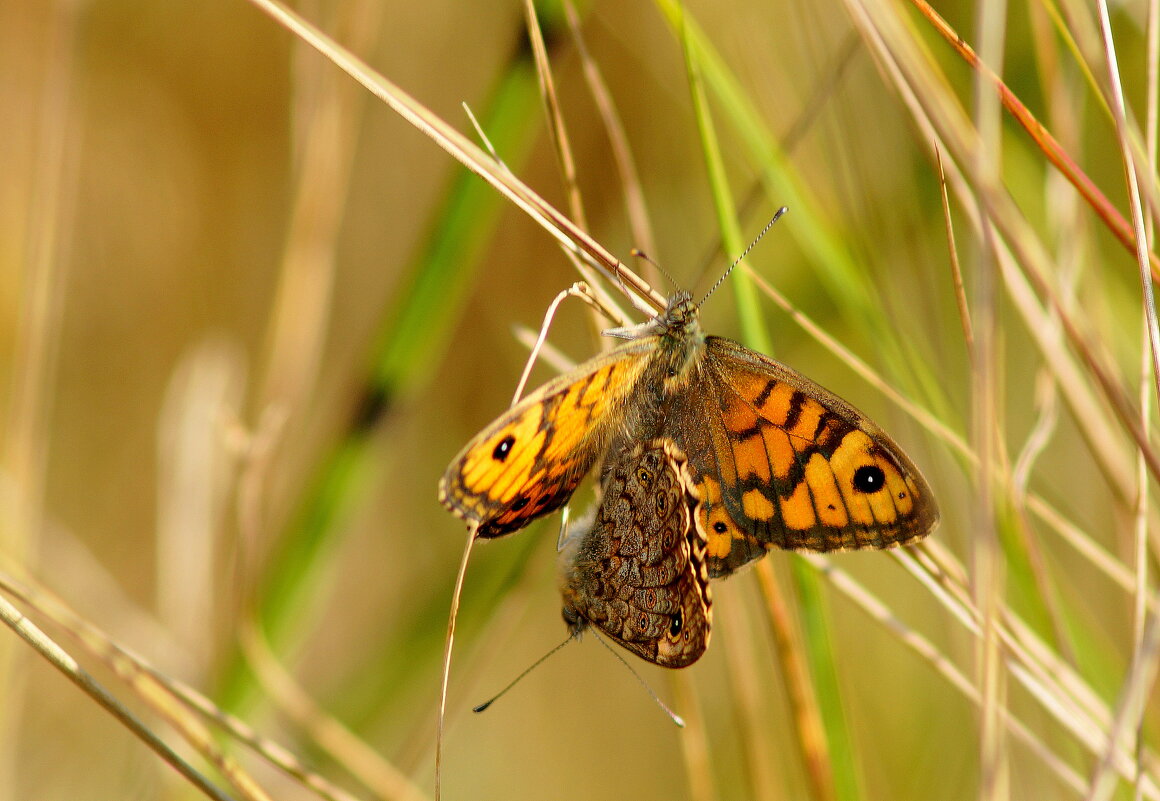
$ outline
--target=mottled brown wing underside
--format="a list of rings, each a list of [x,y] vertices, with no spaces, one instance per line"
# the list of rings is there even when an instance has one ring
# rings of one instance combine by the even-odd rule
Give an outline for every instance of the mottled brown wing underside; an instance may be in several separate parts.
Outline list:
[[[705,535],[698,525],[699,503],[684,456],[669,439],[637,446],[613,461],[605,483],[603,499],[589,528],[571,533],[562,556],[563,618],[575,632],[590,624],[629,650],[648,661],[669,668],[685,667],[697,660],[707,647],[711,628],[711,600],[705,556]]]

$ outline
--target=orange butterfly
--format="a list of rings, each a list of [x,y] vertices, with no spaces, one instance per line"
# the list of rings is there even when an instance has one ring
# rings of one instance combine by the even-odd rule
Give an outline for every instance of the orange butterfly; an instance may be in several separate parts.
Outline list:
[[[913,542],[931,532],[939,517],[931,489],[911,461],[885,433],[854,407],[790,368],[727,339],[703,334],[698,319],[699,309],[686,292],[676,292],[661,315],[623,334],[629,341],[546,383],[480,432],[450,464],[439,484],[440,500],[487,539],[513,532],[566,503],[583,477],[602,456],[630,451],[634,444],[661,437],[670,439],[686,454],[702,505],[701,526],[708,536],[709,575],[726,575],[774,547],[820,551],[885,547]]]
[[[711,629],[711,598],[706,561],[707,536],[701,526],[700,504],[686,458],[671,440],[660,439],[635,447],[611,464],[603,489],[603,498],[593,519],[571,530],[561,553],[563,618],[574,635],[591,624],[634,653],[657,665],[673,668],[684,667],[696,661],[708,646]]]

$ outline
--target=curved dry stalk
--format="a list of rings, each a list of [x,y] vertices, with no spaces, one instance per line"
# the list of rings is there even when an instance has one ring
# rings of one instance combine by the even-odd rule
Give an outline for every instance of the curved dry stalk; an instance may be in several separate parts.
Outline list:
[[[316,743],[380,798],[395,801],[424,801],[426,794],[399,769],[317,704],[280,662],[252,620],[243,624],[239,633],[241,645],[248,661],[261,683],[285,712],[305,729]]]
[[[650,287],[594,239],[525,184],[499,165],[477,146],[396,85],[372,69],[363,61],[295,12],[276,0],[249,0],[327,58],[361,84],[417,129],[429,137],[450,155],[499,191],[566,248],[584,255],[609,275],[623,281],[639,298],[658,311],[664,308],[665,298]]]
[[[105,632],[81,616],[60,598],[46,588],[0,573],[0,589],[31,607],[63,628],[90,653],[131,684],[145,702],[158,709],[171,709],[173,699],[213,722],[282,772],[299,780],[321,797],[330,801],[355,801],[354,797],[307,767],[287,748],[260,734],[248,724],[225,711],[189,685],[162,672],[141,656],[119,644]],[[218,749],[212,737],[201,736],[203,729],[192,730],[200,737],[190,740],[194,745]],[[180,731],[184,731],[185,717],[168,721]],[[229,756],[223,756],[224,765],[233,766]],[[216,763],[218,759],[212,752],[205,755]]]
[[[574,297],[585,302],[600,315],[607,314],[588,285],[583,282],[577,282],[567,289],[560,292],[550,303],[539,332],[532,346],[523,371],[517,384],[511,405],[516,405],[522,395],[528,379],[536,361],[545,343],[547,334],[559,306],[567,297]]]
[[[187,762],[78,664],[68,653],[27,618],[5,598],[0,597],[0,619],[68,679],[103,708],[209,798],[219,801],[232,801],[231,797],[219,788]],[[212,746],[212,741],[202,729],[194,733],[195,724],[172,714],[151,704],[158,713],[187,736],[191,743],[201,747],[202,753],[221,769],[243,796],[251,801],[269,801],[269,797],[228,757]]]
[[[1084,198],[1117,239],[1130,251],[1135,252],[1137,239],[1133,228],[1049,131],[994,72],[982,61],[966,41],[924,0],[909,0],[930,23],[933,29],[948,42],[967,64],[992,85],[1004,107],[1028,134],[1048,159]],[[1160,259],[1153,255],[1150,262],[1152,274],[1155,280],[1160,280]]]
[[[454,641],[455,627],[457,619],[464,581],[471,551],[476,538],[476,526],[468,527],[467,538],[456,578],[448,620],[443,661],[436,738],[434,778],[434,800],[439,801],[441,790],[441,776],[445,720],[451,660]]]

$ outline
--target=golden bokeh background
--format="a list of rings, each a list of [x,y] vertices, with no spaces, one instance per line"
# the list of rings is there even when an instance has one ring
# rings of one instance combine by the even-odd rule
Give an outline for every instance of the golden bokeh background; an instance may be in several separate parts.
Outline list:
[[[465,528],[436,503],[436,480],[465,440],[507,406],[527,354],[513,327],[538,328],[550,300],[578,277],[551,238],[362,88],[249,2],[164,3],[98,0],[0,5],[0,260],[0,401],[4,415],[2,569],[36,578],[123,645],[206,693],[359,797],[373,797],[325,754],[238,657],[237,643],[250,598],[268,608],[278,660],[314,700],[430,793],[443,638]],[[841,4],[701,0],[685,4],[811,196],[808,217],[794,204],[747,262],[830,334],[921,402],[924,380],[948,401],[934,412],[954,431],[969,435],[971,372],[955,302],[937,171],[930,148]],[[563,649],[482,716],[469,711],[561,639],[553,518],[473,553],[451,677],[443,787],[445,798],[693,798],[681,737],[633,678],[591,638]],[[520,2],[304,2],[296,8],[453,126],[474,137],[461,103],[471,108],[514,173],[562,209],[567,202],[538,97]],[[703,293],[734,256],[722,250],[680,39],[660,3],[592,2],[580,9],[583,36],[622,117],[657,244],[646,249],[681,285]],[[860,798],[967,799],[979,794],[978,710],[925,661],[827,585],[824,612],[846,726]],[[647,682],[686,716],[699,709],[715,798],[812,798],[782,673],[753,574],[714,584],[718,620],[709,654],[678,677],[631,660]],[[196,798],[197,792],[8,631],[0,636],[0,798]],[[1090,329],[1128,376],[1137,368],[1139,287],[1131,256],[1102,231],[1016,127],[1005,121],[1001,176],[1068,273]],[[852,401],[886,427],[924,469],[944,508],[938,541],[966,561],[979,519],[972,469],[770,303],[763,304],[776,356]],[[1122,210],[1127,208],[1114,130],[1084,92],[1039,9],[1008,8],[1005,75]],[[635,241],[603,120],[584,82],[583,62],[556,6],[540,8],[591,234],[627,262]],[[1114,554],[1130,559],[1130,506],[1109,487],[1066,410],[1029,482]],[[1042,554],[1055,578],[1082,576],[1062,592],[1099,692],[1113,702],[1131,653],[1132,603],[1068,549]],[[832,560],[971,676],[976,641],[888,554],[842,554]],[[999,301],[1001,415],[1012,461],[1040,417],[1041,356],[1007,301]],[[842,311],[818,266],[811,221],[817,218],[864,272],[913,373],[900,377],[884,364],[877,334]],[[785,199],[760,189],[761,171],[715,97],[710,102],[742,231],[751,237]],[[21,607],[168,740],[178,740],[111,670],[50,621]],[[575,361],[601,346],[587,311],[570,300],[557,317],[550,340]],[[1011,744],[1011,797],[1068,797],[1037,757]],[[969,109],[972,74],[908,7],[903,12]],[[1143,64],[1143,2],[1114,10],[1123,65]],[[709,331],[741,337],[731,281],[704,308]],[[276,798],[314,798],[304,787],[229,746]],[[284,606],[264,581],[291,543],[303,561]],[[317,539],[302,536],[304,505],[330,490],[338,499]],[[955,207],[959,254],[973,292],[980,243]],[[938,9],[962,35],[974,34],[975,4],[956,1]],[[1054,729],[1044,738],[1086,775],[1092,763]],[[448,254],[453,268],[421,299],[414,282]],[[1123,68],[1131,103],[1145,101],[1143,70]],[[1036,722],[1043,714],[1019,688],[1006,700]],[[776,574],[792,586],[791,556],[771,555]],[[397,322],[408,313],[420,321],[403,336]]]

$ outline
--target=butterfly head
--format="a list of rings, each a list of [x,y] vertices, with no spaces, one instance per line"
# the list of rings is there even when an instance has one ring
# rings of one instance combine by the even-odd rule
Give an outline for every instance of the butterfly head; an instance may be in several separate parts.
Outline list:
[[[685,341],[697,338],[700,334],[699,319],[699,307],[687,291],[679,290],[671,295],[665,309],[648,321],[635,325],[604,330],[604,335],[625,340],[641,339],[647,337],[666,336]]]
[[[657,323],[668,330],[684,329],[697,319],[699,315],[699,306],[694,302],[690,293],[684,290],[678,290],[671,295],[668,301],[666,309],[658,316]]]
[[[571,636],[576,637],[582,633],[588,625],[588,621],[571,600],[566,598],[562,608],[562,617]]]

